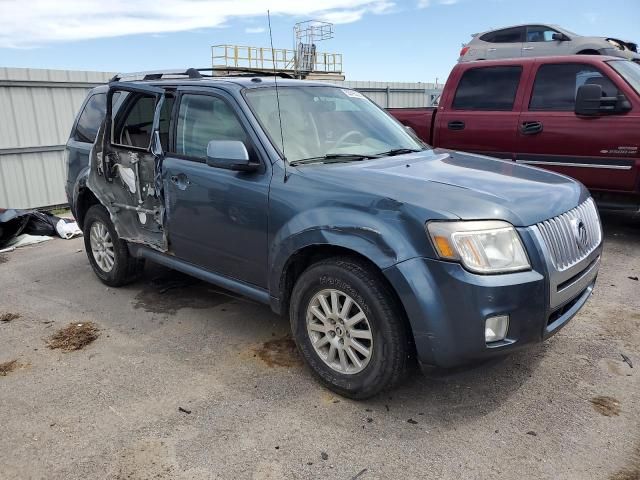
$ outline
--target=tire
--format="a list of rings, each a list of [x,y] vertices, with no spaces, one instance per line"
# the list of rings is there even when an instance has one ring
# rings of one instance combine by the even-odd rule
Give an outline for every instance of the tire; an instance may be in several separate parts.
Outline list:
[[[144,267],[144,260],[132,257],[129,253],[126,242],[119,238],[107,211],[102,205],[94,205],[87,211],[84,221],[84,237],[85,249],[90,263],[95,273],[102,282],[108,286],[117,287],[130,283],[139,277]]]
[[[303,272],[295,284],[291,298],[290,318],[293,337],[304,359],[317,378],[329,389],[343,396],[355,399],[368,398],[399,383],[406,374],[410,350],[404,316],[395,298],[379,272],[364,262],[346,257],[325,260],[313,265]],[[355,321],[361,314],[365,316],[354,325],[344,319]],[[331,312],[331,319],[327,314],[327,306]],[[354,354],[360,365],[352,359]],[[320,297],[326,298],[324,306]],[[363,351],[369,351],[369,356],[364,355]],[[337,308],[333,307],[335,297]],[[331,345],[335,347],[331,355]]]

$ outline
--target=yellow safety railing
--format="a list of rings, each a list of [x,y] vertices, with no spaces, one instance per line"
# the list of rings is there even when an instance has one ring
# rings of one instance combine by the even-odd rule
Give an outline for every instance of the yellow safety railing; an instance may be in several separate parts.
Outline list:
[[[296,60],[296,51],[287,49],[273,49],[265,47],[255,47],[235,45],[213,45],[212,50],[212,67],[234,67],[265,70],[289,71],[294,72],[298,70]],[[342,73],[342,54],[316,52],[312,72]]]

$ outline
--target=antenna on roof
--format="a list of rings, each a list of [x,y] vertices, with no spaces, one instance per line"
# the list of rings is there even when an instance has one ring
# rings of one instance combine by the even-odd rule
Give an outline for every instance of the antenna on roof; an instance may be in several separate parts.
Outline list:
[[[272,53],[272,58],[274,58],[273,64],[274,78],[277,105],[279,124],[281,141],[283,158],[284,164],[284,181],[287,182],[287,170],[286,172],[287,161],[286,157],[284,139],[281,113],[279,96],[278,83],[277,79],[278,77],[276,70],[275,63],[275,50],[274,52],[272,33],[270,17],[270,12],[271,11],[267,10],[270,41]]]

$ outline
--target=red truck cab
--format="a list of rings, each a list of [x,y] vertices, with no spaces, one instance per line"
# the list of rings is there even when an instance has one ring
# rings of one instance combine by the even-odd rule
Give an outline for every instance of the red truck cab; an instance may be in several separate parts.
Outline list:
[[[483,154],[541,167],[571,176],[585,184],[601,204],[614,208],[637,207],[640,203],[640,64],[607,56],[577,55],[563,57],[521,58],[463,63],[456,66],[447,80],[438,108],[420,109],[389,109],[390,113],[406,125],[412,127],[421,138],[432,146]]]

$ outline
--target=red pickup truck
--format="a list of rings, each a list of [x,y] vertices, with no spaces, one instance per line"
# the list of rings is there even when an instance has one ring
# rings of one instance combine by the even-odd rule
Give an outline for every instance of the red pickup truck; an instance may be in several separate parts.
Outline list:
[[[433,146],[482,154],[546,168],[568,175],[584,183],[604,208],[639,208],[640,201],[640,64],[612,57],[592,55],[579,55],[560,57],[530,58],[462,63],[455,66],[446,84],[438,108],[389,109],[390,113],[407,126],[411,127],[422,140]]]

